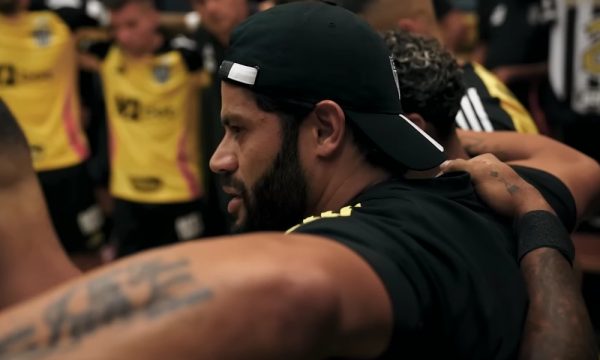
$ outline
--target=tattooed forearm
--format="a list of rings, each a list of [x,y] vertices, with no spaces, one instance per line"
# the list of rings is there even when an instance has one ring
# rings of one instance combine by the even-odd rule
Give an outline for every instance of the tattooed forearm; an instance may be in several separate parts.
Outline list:
[[[41,355],[58,349],[76,345],[87,336],[115,322],[131,320],[135,318],[153,320],[177,310],[201,303],[212,298],[213,294],[210,289],[200,286],[191,271],[187,260],[170,261],[151,260],[137,263],[102,274],[83,284],[69,288],[61,294],[46,307],[38,320],[6,334],[0,334],[0,359],[10,359],[16,353],[27,351]]]
[[[526,335],[522,342],[520,360],[549,359],[597,359],[597,354],[592,326],[572,269],[562,255],[554,249],[545,248],[536,250],[526,255],[521,263],[522,272],[530,295],[530,309],[525,330]]]

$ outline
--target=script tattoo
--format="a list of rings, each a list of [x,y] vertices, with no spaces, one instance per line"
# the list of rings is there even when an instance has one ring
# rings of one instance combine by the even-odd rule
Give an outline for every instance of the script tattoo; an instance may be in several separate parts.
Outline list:
[[[44,309],[39,322],[33,322],[17,328],[7,334],[0,335],[0,359],[10,359],[18,354],[27,354],[27,359],[36,358],[54,351],[76,345],[84,338],[113,323],[136,319],[154,320],[169,313],[210,300],[214,293],[208,288],[200,286],[189,269],[188,260],[166,261],[155,259],[136,263],[99,275],[85,283],[74,286],[65,291],[48,305]]]
[[[9,349],[16,344],[21,344],[25,343],[30,342],[35,333],[35,330],[33,326],[25,326],[11,332],[7,335],[0,339],[0,355],[4,354]]]
[[[496,171],[491,171],[490,174],[492,177],[497,178],[500,182],[504,184],[507,191],[512,195],[520,191],[520,187],[516,185],[511,183],[503,177],[501,177],[499,173]]]

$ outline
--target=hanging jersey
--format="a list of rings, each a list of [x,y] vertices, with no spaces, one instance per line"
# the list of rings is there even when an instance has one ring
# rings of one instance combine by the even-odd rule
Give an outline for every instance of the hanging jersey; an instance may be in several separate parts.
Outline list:
[[[550,81],[553,91],[558,99],[570,105],[571,109],[580,115],[591,114],[600,114],[600,3],[595,0],[583,0],[577,1],[555,0],[554,20],[551,33],[549,65]]]
[[[144,203],[174,203],[194,200],[201,196],[201,177],[198,158],[198,146],[199,98],[194,77],[188,67],[181,51],[174,48],[165,49],[159,53],[142,58],[130,58],[116,46],[112,46],[102,64],[101,73],[103,80],[110,135],[111,171],[110,189],[113,196],[126,200]]]
[[[11,108],[23,129],[29,143],[32,154],[34,168],[38,171],[54,170],[76,165],[84,161],[88,155],[88,147],[80,122],[80,108],[77,84],[77,71],[75,41],[68,25],[55,13],[48,11],[31,11],[14,20],[0,15],[0,95]]]
[[[482,66],[476,63],[468,63],[463,66],[463,78],[467,90],[461,101],[461,107],[456,117],[457,126],[466,130],[487,132],[498,131],[516,131],[522,133],[538,133],[534,120],[523,106],[500,80]]]

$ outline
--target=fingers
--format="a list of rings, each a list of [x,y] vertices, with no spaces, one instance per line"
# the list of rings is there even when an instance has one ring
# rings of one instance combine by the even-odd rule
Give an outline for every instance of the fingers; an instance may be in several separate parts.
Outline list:
[[[483,154],[468,160],[460,159],[449,160],[443,163],[440,167],[442,173],[446,173],[460,171],[465,171],[470,173],[473,175],[481,171],[484,171],[497,164],[502,163],[494,155],[490,154]]]
[[[448,160],[443,163],[440,165],[440,169],[443,173],[447,173],[459,171],[467,171],[468,173],[469,164],[467,160],[461,159],[455,159],[453,160]]]
[[[503,215],[514,216],[518,216],[532,210],[544,209],[542,210],[552,211],[550,207],[538,191],[532,186],[521,178],[512,168],[501,161],[491,154],[484,154],[468,160],[459,159],[447,161],[440,166],[442,173],[446,173],[460,171],[465,171],[470,173],[473,184],[479,195],[494,209]]]

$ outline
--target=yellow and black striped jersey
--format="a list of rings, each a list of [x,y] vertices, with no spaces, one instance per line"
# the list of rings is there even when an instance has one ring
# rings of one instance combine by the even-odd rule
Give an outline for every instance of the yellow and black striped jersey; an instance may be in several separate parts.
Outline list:
[[[189,57],[182,50],[168,45],[157,53],[141,58],[128,57],[118,46],[112,45],[103,61],[101,71],[107,108],[110,139],[111,175],[110,188],[113,196],[126,200],[144,203],[173,203],[191,201],[202,196],[202,180],[198,157],[199,101],[197,75],[198,66],[191,67]]]
[[[504,84],[494,75],[477,63],[467,63],[462,66],[463,70],[463,77],[467,90],[461,101],[461,107],[456,117],[457,124],[460,128],[468,130],[489,132],[494,131],[516,131],[522,133],[538,133],[537,126],[529,113]]]

